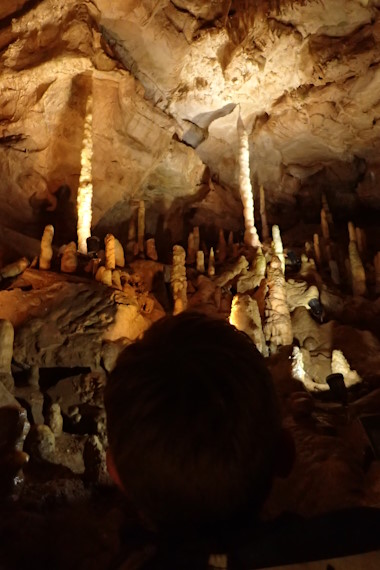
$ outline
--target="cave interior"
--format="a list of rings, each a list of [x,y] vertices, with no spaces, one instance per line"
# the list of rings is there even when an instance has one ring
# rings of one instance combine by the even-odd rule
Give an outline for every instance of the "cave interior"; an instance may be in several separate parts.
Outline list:
[[[289,510],[307,518],[350,506],[380,506],[380,0],[219,0],[2,0],[0,10],[0,457],[1,535],[8,537],[3,568],[22,568],[32,556],[44,568],[105,568],[117,549],[121,501],[106,468],[107,433],[103,397],[104,384],[121,351],[165,315],[192,310],[229,321],[250,336],[270,367],[281,404],[284,425],[292,432],[297,460],[289,477],[275,485],[264,510],[270,520]]]

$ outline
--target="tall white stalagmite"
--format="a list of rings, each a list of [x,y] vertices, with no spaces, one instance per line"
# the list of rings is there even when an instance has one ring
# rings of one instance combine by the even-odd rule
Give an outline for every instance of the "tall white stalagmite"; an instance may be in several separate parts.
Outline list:
[[[270,236],[269,228],[267,220],[266,212],[265,199],[265,191],[263,185],[261,185],[260,188],[260,213],[262,225],[262,239],[264,242],[269,240]]]
[[[81,170],[77,198],[77,221],[78,251],[87,254],[87,238],[91,236],[92,208],[93,185],[92,184],[92,161],[93,151],[92,128],[92,95],[89,95],[87,99],[83,141],[81,155]]]
[[[245,227],[244,241],[246,244],[257,248],[261,245],[254,220],[254,208],[253,191],[250,178],[249,151],[249,142],[248,135],[241,118],[240,113],[237,124],[239,144],[239,187],[241,199],[243,204],[243,208]]]

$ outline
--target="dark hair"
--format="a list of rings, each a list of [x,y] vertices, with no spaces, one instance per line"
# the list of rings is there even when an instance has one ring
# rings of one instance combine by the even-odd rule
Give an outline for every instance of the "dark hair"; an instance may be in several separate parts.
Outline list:
[[[129,497],[142,512],[160,528],[171,529],[187,528],[216,530],[232,523],[245,513],[255,514],[266,497],[272,478],[274,455],[280,428],[280,417],[270,374],[261,355],[248,337],[224,320],[212,318],[196,313],[183,313],[175,317],[164,318],[149,329],[142,339],[127,347],[110,376],[105,393],[109,443],[116,469]]]

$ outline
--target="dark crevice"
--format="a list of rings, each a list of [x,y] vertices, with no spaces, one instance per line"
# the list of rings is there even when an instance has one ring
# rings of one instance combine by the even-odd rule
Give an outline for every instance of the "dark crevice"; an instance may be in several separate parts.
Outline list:
[[[0,30],[8,27],[12,24],[12,20],[16,18],[20,18],[36,7],[44,2],[44,0],[28,0],[24,6],[18,10],[14,12],[0,21]]]

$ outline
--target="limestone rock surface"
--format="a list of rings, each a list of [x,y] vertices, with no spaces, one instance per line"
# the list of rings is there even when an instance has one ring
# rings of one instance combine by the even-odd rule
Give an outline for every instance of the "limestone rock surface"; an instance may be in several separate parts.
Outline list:
[[[239,112],[249,135],[253,181],[258,194],[258,184],[265,185],[268,222],[289,226],[299,217],[316,217],[322,190],[327,191],[332,210],[351,212],[358,207],[379,209],[378,174],[380,51],[380,4],[378,0],[273,0],[248,2],[219,0],[209,3],[185,0],[137,1],[77,0],[3,1],[0,8],[0,172],[1,224],[38,238],[44,225],[54,224],[58,242],[67,243],[75,238],[75,204],[79,176],[86,98],[93,93],[93,226],[102,237],[112,230],[121,241],[127,237],[127,224],[142,198],[146,202],[147,232],[169,234],[170,246],[187,236],[181,220],[190,213],[197,225],[224,222],[224,229],[240,230],[242,222],[237,187],[237,117]],[[296,204],[313,206],[296,214]],[[209,185],[210,177],[221,189]]]

